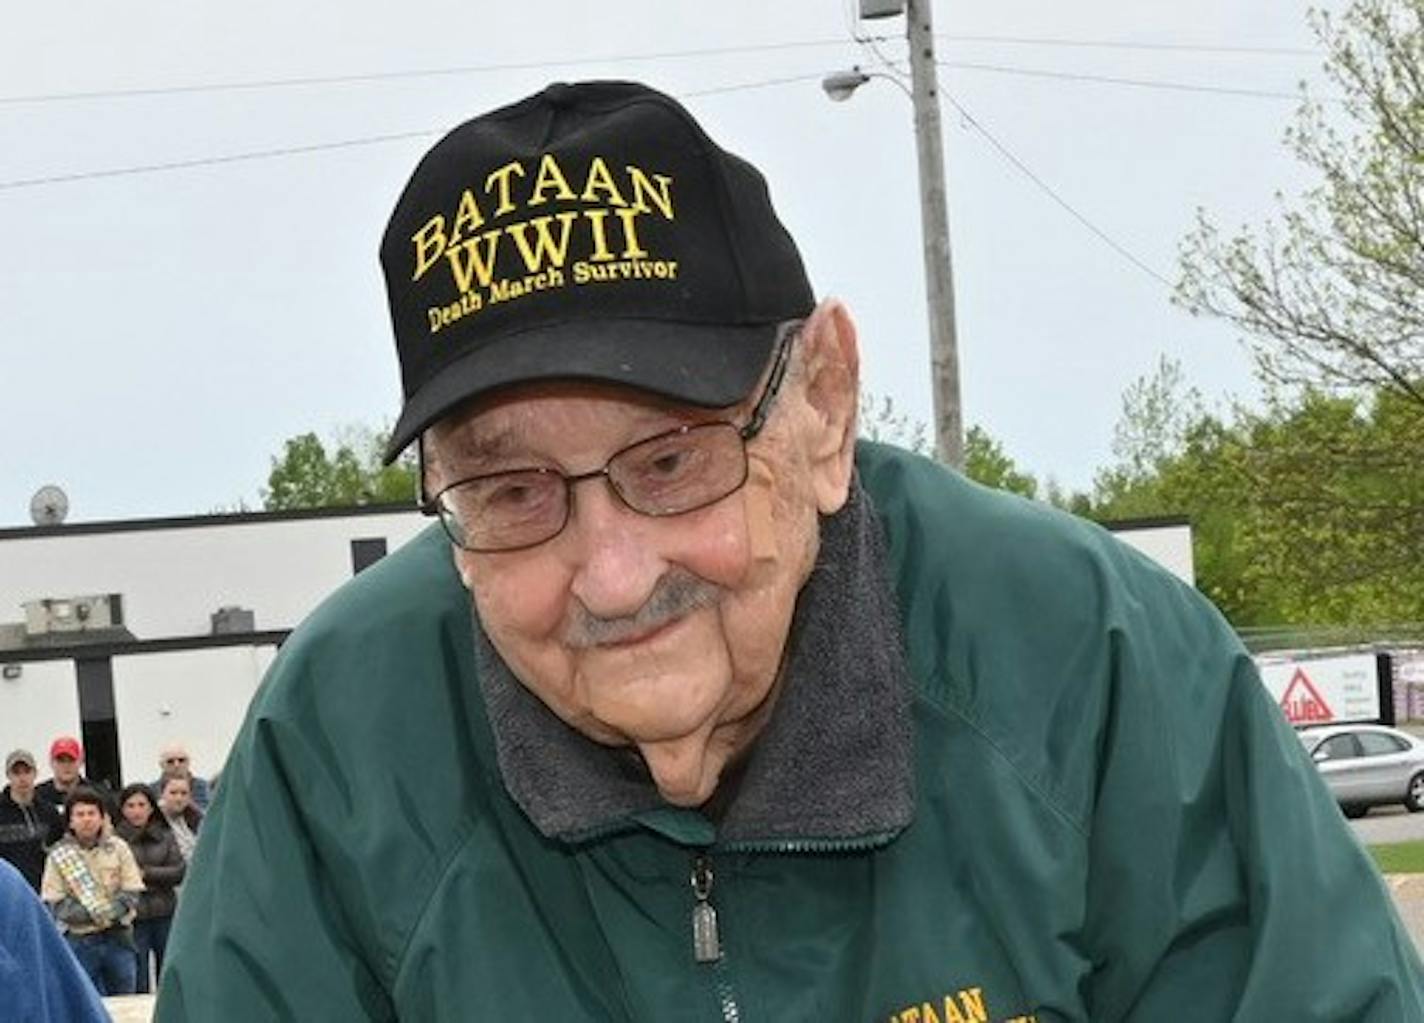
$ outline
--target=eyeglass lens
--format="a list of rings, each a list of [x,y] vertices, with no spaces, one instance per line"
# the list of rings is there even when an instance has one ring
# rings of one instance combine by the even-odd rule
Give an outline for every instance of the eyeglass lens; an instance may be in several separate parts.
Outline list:
[[[543,542],[562,530],[568,518],[571,484],[603,475],[624,504],[643,515],[662,516],[682,514],[718,501],[743,485],[747,471],[744,444],[735,425],[719,422],[683,428],[640,441],[614,454],[603,470],[569,478],[551,469],[535,469],[496,474],[459,483],[439,496],[440,514],[453,540],[468,549],[485,551],[510,550]]]

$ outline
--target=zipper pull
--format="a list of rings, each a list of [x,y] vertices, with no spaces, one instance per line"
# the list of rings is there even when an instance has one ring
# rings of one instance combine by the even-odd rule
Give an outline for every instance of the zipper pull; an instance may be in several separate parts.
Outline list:
[[[695,961],[701,963],[716,962],[722,958],[716,911],[709,901],[713,880],[710,858],[703,854],[698,854],[694,861],[691,874],[691,886],[696,900],[692,914],[693,948]]]

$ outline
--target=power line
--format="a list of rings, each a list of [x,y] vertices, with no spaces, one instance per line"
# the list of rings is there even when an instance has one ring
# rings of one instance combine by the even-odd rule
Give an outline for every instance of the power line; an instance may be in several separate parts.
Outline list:
[[[260,80],[38,94],[0,97],[0,105],[40,104],[235,91],[245,91],[367,83],[615,63],[686,59],[739,54],[845,46],[848,40],[836,38],[593,57],[320,76],[303,76]],[[982,43],[1054,47],[1293,57],[1319,57],[1319,52],[1303,48],[1228,46],[1015,36],[945,34],[936,37],[953,43]],[[852,35],[855,42],[866,44],[899,41],[896,36]]]
[[[537,61],[325,76],[299,77],[246,81],[0,97],[0,105],[40,104],[89,100],[146,97],[230,91],[245,91],[350,84],[529,70],[586,65],[680,59],[813,48],[842,47],[848,44],[844,39],[824,39],[685,50],[654,53]]]
[[[85,171],[0,182],[0,191],[99,179],[195,168],[358,147],[431,136],[441,133],[444,129],[427,129],[306,145],[118,168]],[[693,98],[768,87],[820,78],[819,73],[769,79],[701,90],[681,94],[682,98]]]
[[[1113,49],[1136,51],[1160,51],[1190,53],[1285,57],[1298,58],[1319,58],[1323,54],[1319,51],[1311,48],[1162,43],[1018,36],[937,34],[935,38],[954,43],[987,43],[1068,48]]]
[[[955,69],[981,71],[1029,77],[1035,77],[1147,88],[1163,90],[1297,101],[1303,99],[1300,94],[1280,91],[1206,85],[1149,79],[1139,79],[1110,76],[1031,69],[1008,66],[956,61],[936,61],[938,66]]]
[[[226,155],[4,181],[0,181],[0,191],[80,181],[209,166],[378,144],[438,134],[439,128]],[[1288,93],[1049,71],[955,61],[941,61],[936,64],[949,68],[1180,91],[1261,98],[1300,100],[1298,96]],[[325,79],[277,80],[266,82],[181,87],[125,93],[62,94],[54,99],[78,99],[87,97],[201,91],[242,88],[262,88],[404,76],[465,73],[472,71],[546,66],[533,64],[401,73]],[[820,71],[682,93],[683,98],[696,98],[820,79]],[[819,42],[767,44],[752,49],[782,49],[793,46],[845,45],[841,40]],[[682,55],[741,52],[741,48],[723,48],[710,50],[681,51]],[[44,101],[44,97],[0,99],[0,103],[13,102]],[[623,59],[657,59],[657,54]],[[862,43],[873,37],[862,37]]]
[[[973,128],[977,131],[1006,159],[1058,205],[1094,235],[1125,259],[1168,289],[1173,291],[1174,285],[1154,269],[1099,228],[1064,199],[1049,185],[1006,147],[958,101],[947,92],[942,92],[946,99]]]
[[[439,133],[438,129],[357,138],[333,142],[193,159],[110,169],[77,172],[35,178],[0,181],[0,191],[86,180],[142,174],[240,162],[370,145],[433,135]]]

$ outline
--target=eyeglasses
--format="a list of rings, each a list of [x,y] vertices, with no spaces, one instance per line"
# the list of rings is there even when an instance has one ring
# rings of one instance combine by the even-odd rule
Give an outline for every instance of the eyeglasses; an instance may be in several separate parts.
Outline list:
[[[603,477],[619,500],[633,511],[656,518],[688,513],[715,503],[743,487],[748,475],[746,444],[763,429],[785,376],[793,341],[800,331],[800,320],[785,326],[773,356],[767,383],[744,424],[716,421],[687,425],[643,439],[614,452],[601,469],[571,476],[549,467],[532,467],[470,477],[450,483],[422,505],[424,513],[437,515],[453,543],[468,551],[482,553],[510,552],[535,546],[556,537],[568,524],[574,484]]]

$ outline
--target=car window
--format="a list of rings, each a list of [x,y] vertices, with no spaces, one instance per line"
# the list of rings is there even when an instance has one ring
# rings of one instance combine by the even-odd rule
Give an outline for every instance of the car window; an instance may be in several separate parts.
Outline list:
[[[1395,754],[1406,751],[1409,747],[1407,743],[1391,735],[1380,733],[1359,733],[1358,738],[1364,756],[1374,756]]]
[[[1312,757],[1318,761],[1335,761],[1360,756],[1359,745],[1354,735],[1347,733],[1333,736],[1321,743],[1316,749]]]

